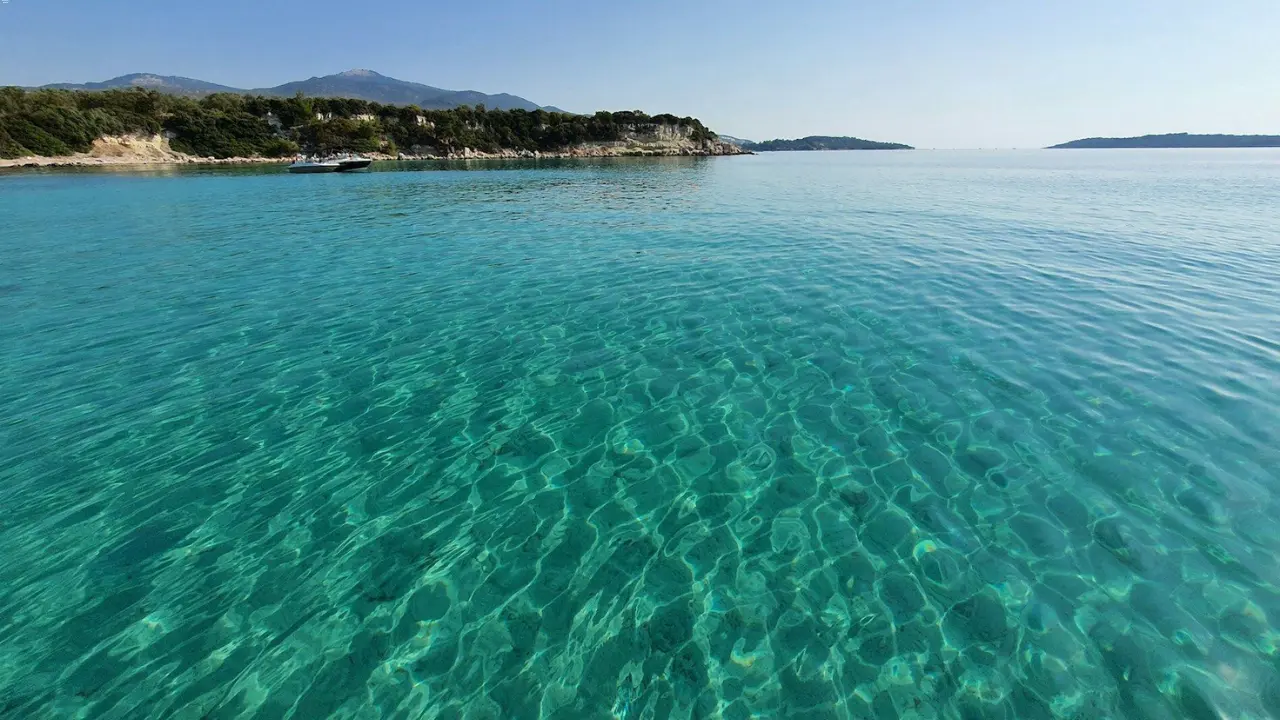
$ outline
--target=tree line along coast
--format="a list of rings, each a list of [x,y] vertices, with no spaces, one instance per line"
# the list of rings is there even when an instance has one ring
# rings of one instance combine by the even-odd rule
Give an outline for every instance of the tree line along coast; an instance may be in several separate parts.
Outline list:
[[[351,98],[250,96],[220,92],[197,99],[135,88],[92,91],[0,88],[0,159],[33,156],[55,157],[88,152],[98,139],[130,135],[161,135],[175,151],[199,157],[224,158],[244,157],[279,158],[306,152],[410,153],[447,156],[467,149],[481,152],[518,151],[551,153],[585,143],[611,143],[637,135],[677,140],[693,154],[729,154],[742,151],[721,149],[715,134],[695,118],[630,111],[580,115],[542,110],[488,110],[484,106],[429,110],[410,105],[392,105]]]

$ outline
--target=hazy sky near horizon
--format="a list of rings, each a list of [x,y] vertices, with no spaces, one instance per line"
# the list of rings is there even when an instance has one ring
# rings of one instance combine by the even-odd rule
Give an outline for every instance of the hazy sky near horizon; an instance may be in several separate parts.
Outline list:
[[[717,132],[756,140],[817,134],[848,135],[941,148],[1037,147],[1077,138],[1181,131],[1280,134],[1280,0],[882,0],[796,0],[768,3],[745,0],[649,0],[643,3],[575,0],[473,0],[469,2],[286,0],[176,3],[171,0],[12,0],[0,5],[0,86],[97,81],[133,72],[179,75],[250,89],[359,67],[443,88],[507,92],[577,112],[630,109],[698,116]]]

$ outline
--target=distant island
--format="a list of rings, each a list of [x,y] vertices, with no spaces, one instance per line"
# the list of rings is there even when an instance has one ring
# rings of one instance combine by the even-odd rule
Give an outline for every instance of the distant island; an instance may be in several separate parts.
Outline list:
[[[1077,140],[1052,146],[1047,149],[1115,149],[1138,148],[1245,148],[1280,147],[1280,135],[1240,135],[1175,133],[1123,138],[1090,138]]]
[[[357,152],[383,158],[582,157],[672,155],[737,155],[746,151],[718,139],[717,135],[695,118],[630,111],[576,115],[536,109],[491,110],[482,105],[430,111],[414,105],[391,105],[350,98],[270,97],[215,92],[198,99],[138,88],[86,92],[56,89],[34,90],[0,87],[0,158],[10,159],[0,165],[155,163],[281,158],[303,153]]]
[[[911,146],[903,144],[871,141],[853,137],[810,136],[792,140],[778,139],[740,145],[745,150],[755,152],[790,151],[855,150],[912,150]]]
[[[466,105],[475,106],[482,104],[491,109],[504,110],[522,109],[530,111],[541,109],[551,112],[565,112],[556,107],[540,105],[521,97],[504,93],[490,94],[467,90],[455,91],[389,77],[367,69],[355,69],[335,74],[285,83],[271,88],[243,89],[186,77],[143,73],[128,74],[101,82],[51,84],[35,89],[98,90],[141,88],[172,95],[198,98],[217,93],[288,97],[301,93],[310,97],[335,97],[359,99],[386,104],[415,105],[424,109],[451,109]]]

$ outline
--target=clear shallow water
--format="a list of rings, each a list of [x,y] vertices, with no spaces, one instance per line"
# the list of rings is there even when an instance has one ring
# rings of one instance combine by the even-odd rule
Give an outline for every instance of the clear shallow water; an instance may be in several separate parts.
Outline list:
[[[245,171],[187,174],[12,174],[0,184],[0,717],[200,718],[869,717],[1280,718],[1280,153],[1196,152],[789,154],[715,160],[488,166],[489,170],[299,177]]]

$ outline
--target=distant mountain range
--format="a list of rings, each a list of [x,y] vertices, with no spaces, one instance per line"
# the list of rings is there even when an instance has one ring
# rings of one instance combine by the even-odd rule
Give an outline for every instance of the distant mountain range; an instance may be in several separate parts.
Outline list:
[[[1239,148],[1280,147],[1280,135],[1245,135],[1201,134],[1175,133],[1123,138],[1090,138],[1077,140],[1052,146],[1048,149],[1113,149],[1136,148]]]
[[[163,76],[141,73],[136,73],[115,78],[102,82],[92,82],[80,84],[62,83],[41,86],[41,89],[100,90],[134,87],[140,87],[178,95],[201,96],[219,92],[241,93],[246,91],[199,80],[174,76]]]
[[[449,109],[465,105],[475,106],[483,103],[487,108],[504,110],[519,109],[565,112],[552,106],[541,106],[524,98],[504,93],[491,95],[475,91],[454,91],[388,77],[370,70],[357,69],[326,76],[291,82],[271,88],[241,89],[190,78],[141,73],[126,75],[102,82],[75,84],[54,84],[41,87],[77,90],[103,90],[117,88],[140,87],[176,95],[199,97],[220,92],[275,96],[292,96],[300,92],[307,96],[356,98],[385,104],[416,105],[425,109]]]
[[[905,144],[871,141],[853,137],[817,136],[809,136],[804,138],[789,140],[778,139],[756,143],[748,143],[740,146],[745,150],[760,152],[775,151],[809,151],[832,150],[909,150],[914,148]]]

